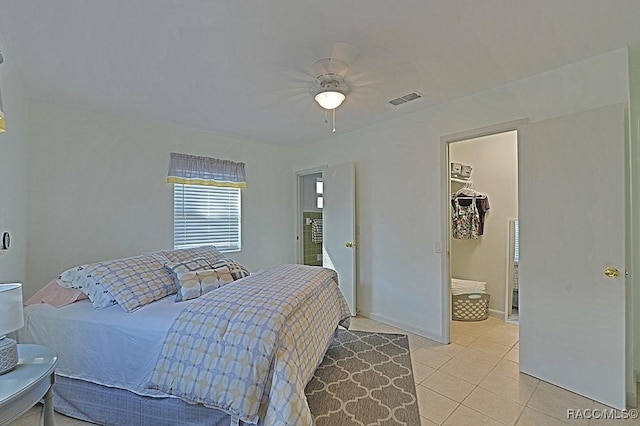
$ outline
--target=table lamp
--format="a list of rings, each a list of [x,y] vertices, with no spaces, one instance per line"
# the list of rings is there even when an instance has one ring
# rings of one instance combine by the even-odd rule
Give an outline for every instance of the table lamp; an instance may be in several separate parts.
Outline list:
[[[24,324],[22,294],[22,284],[18,283],[12,283],[8,284],[0,284],[0,375],[10,371],[16,366],[18,361],[17,346],[16,341],[5,336],[5,334],[13,332],[21,328]]]

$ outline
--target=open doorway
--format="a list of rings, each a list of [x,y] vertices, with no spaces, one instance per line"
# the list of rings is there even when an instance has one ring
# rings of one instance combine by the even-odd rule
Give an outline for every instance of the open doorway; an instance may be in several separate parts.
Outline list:
[[[323,266],[323,221],[324,191],[323,172],[319,170],[298,173],[298,216],[297,220],[298,256],[298,263],[310,266]]]
[[[449,173],[451,202],[449,206],[450,228],[449,241],[451,292],[451,319],[458,321],[484,321],[490,316],[517,323],[519,300],[516,229],[518,213],[518,172],[517,131],[513,130],[448,143]]]
[[[356,169],[354,163],[341,163],[297,172],[296,240],[297,244],[297,262],[301,264],[311,264],[335,270],[338,276],[338,285],[344,296],[352,315],[356,316],[357,260],[356,251],[358,246],[356,238]]]

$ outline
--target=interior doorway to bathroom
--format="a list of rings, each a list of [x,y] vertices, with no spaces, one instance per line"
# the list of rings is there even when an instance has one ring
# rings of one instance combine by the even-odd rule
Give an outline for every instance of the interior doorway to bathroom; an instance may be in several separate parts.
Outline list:
[[[338,285],[345,298],[351,314],[355,317],[357,310],[356,302],[357,276],[357,248],[356,193],[356,165],[352,163],[342,163],[337,165],[324,166],[297,172],[296,237],[297,256],[296,260],[298,264],[316,265],[335,270],[338,276]]]
[[[310,266],[323,266],[323,217],[324,193],[323,170],[312,170],[298,173],[298,201],[299,208],[297,221],[298,255],[298,263]]]

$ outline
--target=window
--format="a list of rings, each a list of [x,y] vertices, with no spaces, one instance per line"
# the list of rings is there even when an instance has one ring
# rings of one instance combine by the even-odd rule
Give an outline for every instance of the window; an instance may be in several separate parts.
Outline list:
[[[183,248],[209,244],[213,244],[221,251],[241,251],[241,201],[240,188],[196,185],[186,184],[174,184],[174,248]]]
[[[323,207],[323,183],[322,179],[318,178],[316,180],[316,205],[318,209],[322,209]]]
[[[241,251],[241,188],[246,188],[245,163],[171,152],[167,182],[174,185],[174,248],[185,248],[209,244],[213,244],[221,251]]]

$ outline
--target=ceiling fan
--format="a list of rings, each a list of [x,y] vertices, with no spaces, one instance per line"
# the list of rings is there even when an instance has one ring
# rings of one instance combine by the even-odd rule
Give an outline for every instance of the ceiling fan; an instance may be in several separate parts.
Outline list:
[[[349,88],[345,81],[345,77],[349,69],[348,65],[345,61],[335,58],[324,58],[316,61],[312,64],[312,71],[315,78],[315,94],[314,98],[319,105],[325,109],[325,115],[328,111],[332,111],[332,131],[335,132],[335,109],[339,107],[346,98]],[[325,122],[328,122],[326,115]]]
[[[325,111],[325,124],[330,122],[329,113],[331,113],[332,131],[336,132],[335,117],[337,108],[346,108],[345,113],[351,118],[362,121],[372,120],[389,111],[389,100],[400,94],[405,94],[419,86],[419,75],[414,64],[399,53],[373,44],[367,39],[355,40],[359,47],[347,42],[330,42],[322,41],[284,50],[281,56],[275,57],[280,78],[285,82],[278,90],[268,93],[279,101],[284,99],[290,104],[295,104],[302,110],[312,112],[308,109],[316,104]]]

